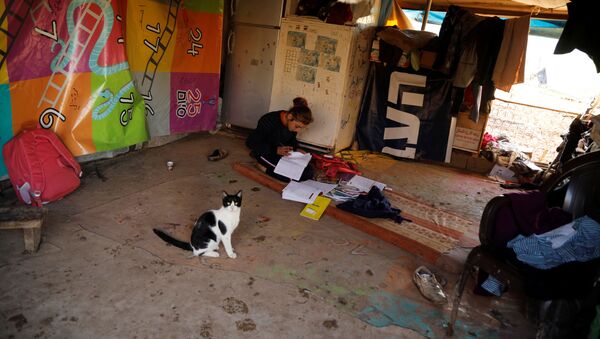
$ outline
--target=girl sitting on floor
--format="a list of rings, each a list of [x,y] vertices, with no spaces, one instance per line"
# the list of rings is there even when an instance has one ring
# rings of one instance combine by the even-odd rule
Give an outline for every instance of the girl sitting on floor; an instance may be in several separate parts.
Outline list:
[[[296,138],[297,133],[313,121],[312,114],[305,98],[298,97],[293,100],[293,105],[290,109],[271,112],[264,115],[259,119],[256,129],[248,136],[246,144],[251,150],[251,154],[257,161],[261,165],[265,167],[268,175],[280,180],[288,182],[289,178],[274,173],[274,170],[281,157],[289,154],[293,151],[304,152],[298,149],[298,144]],[[314,170],[309,164],[302,174],[300,181],[311,179],[314,174]]]

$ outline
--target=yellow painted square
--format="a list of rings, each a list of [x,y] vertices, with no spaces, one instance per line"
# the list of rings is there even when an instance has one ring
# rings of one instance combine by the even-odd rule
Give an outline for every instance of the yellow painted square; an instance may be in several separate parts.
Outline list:
[[[136,72],[144,72],[148,66],[150,70],[154,70],[153,63],[157,63],[156,72],[170,72],[173,56],[176,20],[169,16],[169,3],[160,3],[155,1],[141,0],[129,0],[127,5],[126,24],[126,49],[131,71]],[[182,11],[179,7],[177,20],[183,20],[181,17]],[[158,43],[159,38],[162,45],[166,45],[166,49],[161,48]],[[177,6],[177,2],[173,1],[170,6]],[[167,28],[169,28],[174,32],[170,33]],[[173,13],[174,8],[170,9]]]

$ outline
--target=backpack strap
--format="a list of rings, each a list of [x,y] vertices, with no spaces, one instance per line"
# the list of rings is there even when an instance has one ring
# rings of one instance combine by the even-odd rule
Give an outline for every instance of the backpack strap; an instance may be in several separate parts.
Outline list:
[[[71,168],[73,170],[77,177],[81,177],[82,173],[81,168],[78,162],[74,159],[72,155],[56,135],[52,131],[44,130],[36,130],[35,136],[37,139],[41,139],[45,140],[50,143],[61,157],[61,163],[67,167]]]
[[[30,187],[28,192],[32,201],[32,205],[40,207],[42,206],[41,194],[45,188],[45,176],[36,151],[37,145],[37,141],[32,131],[24,131],[23,134],[19,140],[20,146],[24,152],[26,161],[29,168],[30,178],[29,185]],[[19,193],[24,194],[24,191]]]

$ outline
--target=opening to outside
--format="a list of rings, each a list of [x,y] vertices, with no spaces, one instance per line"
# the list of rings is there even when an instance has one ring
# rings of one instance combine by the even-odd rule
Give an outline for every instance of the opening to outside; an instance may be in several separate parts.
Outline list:
[[[504,135],[514,144],[522,147],[524,151],[531,152],[533,162],[550,163],[557,155],[556,149],[562,141],[561,134],[567,133],[571,122],[576,117],[584,113],[596,96],[600,95],[600,76],[596,71],[593,61],[584,53],[578,50],[562,55],[553,54],[565,22],[561,20],[545,20],[531,19],[526,55],[525,74],[525,83],[514,85],[509,93],[497,89],[485,131],[495,136]],[[428,17],[426,30],[438,34],[446,12],[432,11]],[[416,10],[403,10],[410,19],[414,29],[420,29],[424,12]],[[596,108],[595,115],[600,113]]]

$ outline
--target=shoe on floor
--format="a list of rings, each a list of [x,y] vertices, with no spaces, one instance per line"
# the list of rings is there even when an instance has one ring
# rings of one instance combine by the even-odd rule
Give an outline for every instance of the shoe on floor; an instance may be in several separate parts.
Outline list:
[[[219,149],[215,149],[211,154],[207,156],[207,159],[210,161],[217,161],[227,157],[228,153],[226,150]]]
[[[413,275],[413,280],[416,285],[423,296],[430,301],[435,304],[443,304],[447,303],[447,297],[443,290],[443,289],[439,282],[437,281],[435,276],[429,269],[424,266],[419,266],[415,271]]]

